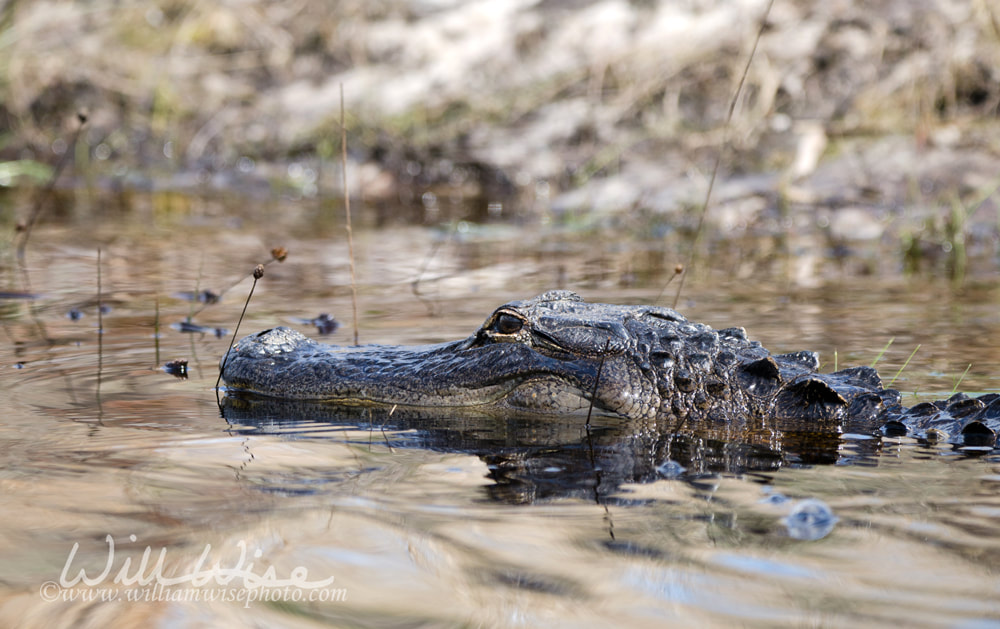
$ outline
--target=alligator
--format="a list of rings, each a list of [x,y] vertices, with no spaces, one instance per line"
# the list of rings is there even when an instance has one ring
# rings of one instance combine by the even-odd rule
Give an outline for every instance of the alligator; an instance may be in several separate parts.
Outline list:
[[[821,374],[816,352],[771,353],[739,327],[716,329],[690,321],[671,308],[653,306],[588,303],[572,291],[554,290],[528,300],[510,302],[497,308],[474,334],[465,339],[428,346],[377,345],[342,347],[320,344],[287,327],[278,327],[242,338],[220,361],[227,396],[302,402],[309,406],[329,404],[345,408],[420,409],[491,416],[516,415],[603,416],[634,422],[654,422],[678,431],[699,426],[724,427],[739,425],[743,431],[820,434],[860,433],[875,436],[912,436],[929,441],[952,443],[959,447],[987,450],[995,447],[1000,424],[1000,394],[992,393],[973,398],[959,393],[945,400],[904,407],[898,390],[885,388],[875,368],[861,366]]]

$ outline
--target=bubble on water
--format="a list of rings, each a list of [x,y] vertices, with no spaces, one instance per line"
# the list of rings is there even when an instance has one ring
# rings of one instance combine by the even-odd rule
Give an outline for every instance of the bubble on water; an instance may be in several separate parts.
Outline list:
[[[670,479],[680,477],[686,470],[686,468],[677,462],[673,460],[668,459],[655,468],[657,472],[661,477]]]
[[[786,527],[789,536],[795,539],[812,541],[821,539],[830,533],[839,519],[828,505],[819,499],[804,499],[795,504],[788,516],[782,520]]]

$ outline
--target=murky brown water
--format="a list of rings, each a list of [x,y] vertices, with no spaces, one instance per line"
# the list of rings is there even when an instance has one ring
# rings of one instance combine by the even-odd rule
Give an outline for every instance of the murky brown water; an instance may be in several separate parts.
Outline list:
[[[270,265],[254,296],[240,335],[329,311],[344,324],[329,341],[351,342],[347,248],[337,222],[304,205],[238,207],[204,200],[157,197],[120,210],[78,208],[37,228],[21,271],[6,250],[0,290],[38,295],[0,300],[3,417],[0,427],[0,623],[12,626],[410,626],[434,625],[533,626],[993,626],[1000,618],[1000,455],[973,456],[907,439],[886,440],[877,452],[852,436],[840,438],[838,465],[794,465],[744,472],[660,468],[658,479],[625,474],[604,485],[573,472],[581,427],[557,424],[530,450],[496,442],[494,433],[418,432],[293,418],[278,424],[229,423],[220,416],[213,388],[228,338],[171,329],[193,309],[178,292],[228,288],[280,244],[291,250],[286,263]],[[1000,391],[1000,285],[992,278],[970,280],[962,290],[928,278],[877,280],[848,276],[828,267],[803,285],[795,260],[748,273],[730,260],[701,266],[688,282],[679,308],[689,317],[722,327],[740,324],[772,350],[818,349],[827,368],[870,362],[895,338],[879,365],[887,379],[921,346],[895,384],[905,393],[948,395],[971,362],[959,388],[969,392]],[[371,223],[356,230],[362,342],[417,343],[448,340],[468,335],[497,304],[561,285],[578,290],[592,301],[647,302],[655,299],[677,256],[657,251],[655,243],[554,226],[464,225],[451,232]],[[825,501],[838,519],[829,534],[812,541],[793,538],[783,519],[802,499]],[[197,323],[232,329],[251,283],[246,279],[196,316]],[[629,460],[614,449],[628,442],[625,428],[609,427],[608,470]],[[268,601],[244,602],[263,591],[247,586],[265,574],[286,583]],[[189,361],[189,379],[176,379],[158,367],[178,357]],[[104,335],[97,334],[97,248],[100,252]],[[156,586],[155,574],[179,580],[174,586]]]

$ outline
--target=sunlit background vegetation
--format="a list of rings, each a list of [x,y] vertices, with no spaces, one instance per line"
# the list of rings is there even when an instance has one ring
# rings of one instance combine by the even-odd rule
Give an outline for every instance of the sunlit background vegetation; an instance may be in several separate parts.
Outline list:
[[[744,0],[739,2],[401,1],[294,2],[165,0],[157,2],[6,1],[0,12],[0,185],[45,184],[61,164],[62,187],[149,190],[223,190],[256,197],[315,198],[337,204],[341,194],[340,125],[343,93],[349,150],[348,185],[352,194],[387,216],[430,225],[453,219],[570,221],[628,226],[649,236],[664,228],[692,231],[699,222],[714,163],[720,159],[719,181],[705,225],[721,236],[810,232],[833,251],[891,242],[899,268],[941,258],[943,270],[964,271],[966,256],[994,258],[997,247],[996,191],[1000,148],[1000,13],[993,2],[887,0],[879,3]],[[5,211],[7,224],[24,218]],[[731,121],[727,110],[738,92]]]

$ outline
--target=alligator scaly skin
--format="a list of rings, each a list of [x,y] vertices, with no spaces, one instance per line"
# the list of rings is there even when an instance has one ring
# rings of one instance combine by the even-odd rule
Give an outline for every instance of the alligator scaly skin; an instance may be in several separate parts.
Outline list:
[[[797,431],[834,430],[916,436],[971,445],[993,446],[1000,426],[1000,394],[989,394],[973,399],[959,393],[947,400],[903,408],[899,391],[884,388],[875,368],[855,367],[831,373],[818,373],[819,360],[814,351],[775,355],[748,337],[742,328],[717,329],[689,321],[672,309],[652,306],[588,303],[570,291],[550,291],[530,300],[511,302],[499,307],[474,334],[463,340],[428,346],[384,346],[341,347],[319,344],[288,328],[275,328],[240,339],[224,361],[223,379],[230,394],[250,393],[274,398],[323,401],[354,405],[394,405],[417,408],[475,408],[484,412],[588,413],[592,399],[595,411],[631,419],[663,420],[681,425],[705,422]]]

